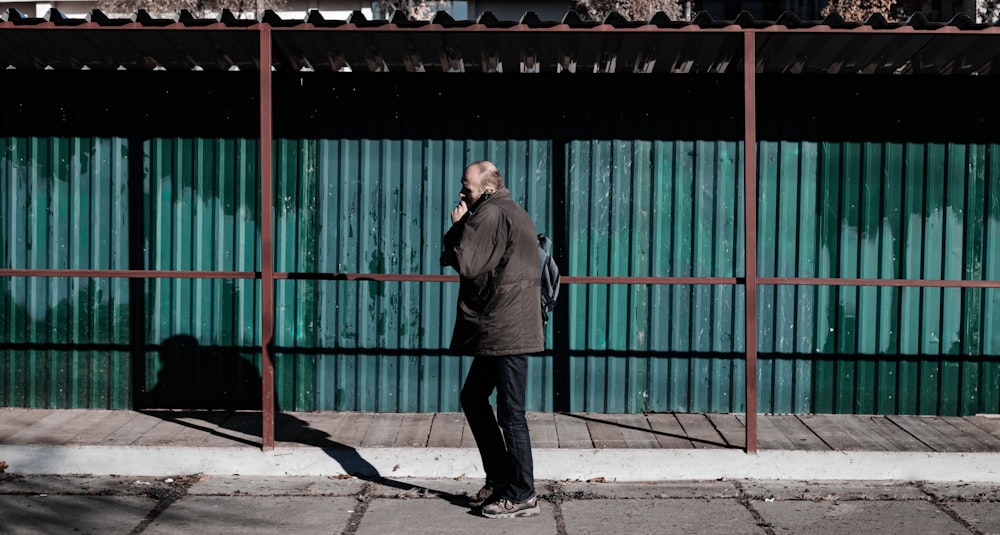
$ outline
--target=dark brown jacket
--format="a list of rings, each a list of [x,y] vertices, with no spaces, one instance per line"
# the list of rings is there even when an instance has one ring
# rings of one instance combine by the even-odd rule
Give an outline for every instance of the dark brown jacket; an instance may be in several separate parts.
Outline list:
[[[460,275],[457,315],[450,348],[453,353],[480,356],[496,356],[534,353],[545,349],[540,299],[540,269],[536,229],[529,215],[511,197],[509,190],[501,188],[498,192],[480,202],[461,220],[453,225],[445,235],[441,264],[453,267]]]

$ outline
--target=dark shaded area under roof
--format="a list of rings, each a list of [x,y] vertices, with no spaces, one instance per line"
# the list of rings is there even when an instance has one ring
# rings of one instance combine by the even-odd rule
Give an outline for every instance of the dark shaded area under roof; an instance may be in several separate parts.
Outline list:
[[[680,139],[738,142],[743,139],[742,77],[699,74],[679,76],[666,74],[627,77],[595,76],[582,84],[574,77],[468,75],[453,77],[443,85],[440,76],[413,76],[406,73],[354,76],[319,72],[308,75],[276,72],[273,81],[273,135],[279,139],[391,140],[410,139],[543,139],[558,143],[573,139],[655,140]],[[0,136],[77,138],[98,137],[206,139],[255,139],[259,132],[259,98],[256,72],[180,72],[169,76],[153,71],[23,71],[4,89],[8,105],[0,107]],[[763,140],[1000,143],[1000,108],[993,103],[1000,90],[1000,77],[784,75],[762,76],[757,85],[757,138]],[[73,87],[72,91],[53,93],[52,87]]]
[[[743,72],[743,33],[753,31],[756,35],[756,71],[762,73],[989,75],[1000,58],[1000,26],[975,24],[963,14],[946,23],[931,23],[919,12],[904,23],[889,23],[878,14],[863,23],[847,22],[835,14],[821,21],[803,21],[788,13],[775,21],[758,21],[745,12],[732,21],[717,21],[704,12],[689,22],[671,21],[661,13],[646,21],[628,21],[614,14],[601,22],[583,21],[571,11],[561,21],[543,21],[529,11],[518,21],[500,21],[487,12],[474,21],[455,21],[442,11],[431,21],[411,21],[398,14],[387,20],[369,21],[358,11],[345,20],[326,20],[315,10],[303,20],[284,20],[269,11],[260,21],[237,18],[227,10],[215,19],[197,19],[185,11],[170,19],[156,19],[141,11],[128,18],[111,18],[96,9],[83,19],[70,19],[53,9],[43,18],[29,18],[10,8],[0,19],[0,69],[48,70],[258,71],[260,29],[269,29],[273,45],[273,68],[280,72],[355,72],[568,73],[584,75],[612,73],[675,73],[726,74]]]

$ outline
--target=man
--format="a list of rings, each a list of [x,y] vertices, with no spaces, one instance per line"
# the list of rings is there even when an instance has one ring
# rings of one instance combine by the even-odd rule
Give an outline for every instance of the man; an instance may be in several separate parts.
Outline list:
[[[451,213],[452,226],[445,235],[441,264],[453,267],[460,275],[456,322],[450,348],[455,353],[473,355],[474,359],[460,396],[462,406],[481,455],[487,483],[469,502],[474,506],[481,506],[482,515],[491,518],[507,518],[538,515],[539,511],[534,486],[532,454],[524,407],[527,372],[527,355],[544,349],[540,299],[540,272],[537,234],[530,216],[511,197],[496,166],[486,160],[469,165],[463,174],[460,201]],[[496,416],[488,399],[495,388],[497,392]]]

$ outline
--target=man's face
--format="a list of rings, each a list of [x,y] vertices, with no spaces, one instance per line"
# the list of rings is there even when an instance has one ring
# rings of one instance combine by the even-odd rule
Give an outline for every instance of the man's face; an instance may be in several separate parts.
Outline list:
[[[479,170],[473,166],[466,169],[462,179],[462,188],[459,194],[461,199],[465,201],[467,206],[473,206],[480,198],[484,191],[481,183]]]

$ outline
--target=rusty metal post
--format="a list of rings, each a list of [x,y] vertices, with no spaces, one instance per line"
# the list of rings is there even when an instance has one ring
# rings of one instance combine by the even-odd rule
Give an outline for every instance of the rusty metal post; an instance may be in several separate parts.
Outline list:
[[[757,251],[756,132],[756,98],[755,80],[756,72],[755,31],[749,30],[744,33],[744,142],[745,272],[745,300],[746,318],[745,322],[746,358],[746,453],[757,453],[757,272],[756,267]]]
[[[274,363],[272,354],[274,322],[274,291],[272,217],[272,45],[270,26],[263,24],[260,28],[260,56],[259,60],[260,84],[260,161],[261,195],[261,323],[262,345],[262,449],[266,451],[273,450],[275,443]]]

